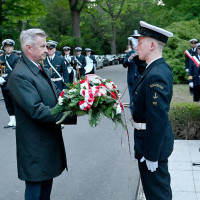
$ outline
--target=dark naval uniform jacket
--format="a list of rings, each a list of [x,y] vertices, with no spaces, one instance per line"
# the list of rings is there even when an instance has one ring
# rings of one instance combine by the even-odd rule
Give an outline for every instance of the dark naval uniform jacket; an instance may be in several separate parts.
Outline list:
[[[55,54],[55,55],[52,61],[50,61],[50,58],[48,57],[50,62],[51,62],[52,66],[55,68],[60,75],[62,77],[63,77],[64,82],[62,80],[56,81],[54,81],[54,82],[59,89],[62,90],[66,87],[64,83],[70,83],[69,82],[69,76],[66,64],[65,65],[64,57],[59,56]],[[49,69],[50,69],[52,81],[53,80],[60,78],[58,74],[52,69],[47,59],[47,57],[44,61],[44,67],[48,68]]]
[[[129,63],[128,59],[131,55],[131,54],[136,52],[133,50],[127,53],[123,63],[123,67],[126,68],[128,67],[127,78],[128,85],[129,84],[131,84],[135,86],[139,77],[140,77],[140,74],[138,72],[138,66],[137,66],[135,61],[133,58]]]
[[[72,62],[75,70],[76,70],[76,66],[79,65],[80,66],[80,70],[79,68],[80,72],[80,76],[85,76],[85,69],[84,69],[86,65],[86,61],[85,56],[81,55],[80,56],[76,56],[72,57]],[[76,61],[78,60],[81,64],[81,65]]]
[[[200,74],[200,68],[198,67],[197,66],[192,60],[190,60],[189,65],[189,70],[188,75],[189,73],[189,83],[192,82],[193,82],[194,86],[199,86],[200,84],[200,76],[199,78]],[[199,56],[197,55],[194,56],[199,60],[200,60]]]
[[[16,138],[17,158],[18,178],[23,180],[36,182],[51,179],[61,174],[64,169],[67,168],[67,163],[63,139],[60,125],[56,125],[56,122],[60,119],[62,114],[54,115],[50,114],[51,110],[57,103],[58,96],[60,92],[56,86],[51,80],[48,69],[43,68],[43,72],[35,65],[22,53],[22,59],[17,64],[12,73],[8,82],[8,86],[12,96],[14,104],[16,119]],[[76,124],[77,116],[66,118],[66,123],[71,124]]]
[[[186,54],[185,57],[185,68],[188,69],[189,69],[190,61],[191,60]],[[192,48],[187,51],[189,52],[191,56],[196,56],[197,55],[197,51],[196,48]]]
[[[1,63],[2,63],[2,65],[4,65],[5,66],[5,74],[3,77],[7,82],[9,78],[12,71],[11,69],[14,69],[15,66],[17,63],[20,57],[14,53],[12,53],[10,56],[3,55],[1,56]],[[6,59],[9,65],[9,66],[7,65],[6,60]],[[10,65],[11,69],[9,68]]]
[[[135,155],[136,159],[140,159],[144,156],[147,160],[154,161],[161,161],[167,159],[172,152],[174,140],[171,125],[168,116],[168,112],[170,108],[170,104],[172,96],[173,88],[173,80],[172,73],[170,68],[163,58],[159,58],[151,63],[145,70],[142,75],[137,85],[133,91],[133,118],[134,122],[141,123],[146,123],[146,130],[139,130],[135,129],[134,134],[134,142]]]

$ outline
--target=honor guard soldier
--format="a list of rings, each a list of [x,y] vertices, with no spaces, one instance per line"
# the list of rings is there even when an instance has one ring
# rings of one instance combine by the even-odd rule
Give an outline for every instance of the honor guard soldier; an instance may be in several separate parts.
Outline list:
[[[134,136],[134,140],[135,158],[138,159],[138,164],[142,183],[145,195],[147,200],[172,200],[172,193],[170,185],[170,175],[168,171],[168,158],[173,150],[174,139],[173,137],[172,128],[169,120],[168,113],[172,97],[173,87],[173,78],[171,69],[162,56],[163,49],[167,42],[168,38],[174,35],[170,32],[142,21],[140,21],[140,33],[133,36],[138,40],[138,44],[135,49],[137,52],[140,59],[146,61],[147,65],[138,82],[133,91],[133,114]]]
[[[196,45],[198,42],[198,40],[196,39],[192,39],[191,38],[190,43],[191,48],[190,49],[185,51],[185,68],[187,73],[189,70],[189,65],[191,57],[196,55],[197,53],[196,49]]]
[[[82,48],[80,47],[76,47],[75,50],[75,55],[72,59],[72,63],[73,63],[74,70],[76,70],[76,79],[80,79],[81,76],[85,76],[85,71],[86,61],[85,56],[81,55]]]
[[[48,40],[48,42],[54,44],[56,47],[58,44],[58,42],[52,40]],[[62,52],[57,50],[57,48],[55,54],[55,55],[62,56]]]
[[[199,69],[200,65],[200,43],[198,43],[197,45],[196,43],[197,54],[191,57],[189,64],[189,79],[188,77],[189,81],[189,84],[190,88],[193,88],[193,100],[194,102],[198,102],[200,98],[200,67]]]
[[[13,53],[15,42],[11,39],[5,39],[2,43],[2,47],[4,48],[5,52],[5,54],[1,56],[1,65],[5,66],[5,67],[1,72],[0,83],[2,91],[2,93],[5,103],[7,111],[10,117],[10,120],[8,124],[4,126],[4,128],[8,128],[12,127],[15,128],[16,124],[14,109],[13,103],[11,98],[10,93],[8,89],[7,83],[9,79],[11,73],[13,69],[17,63],[19,59],[19,55],[18,57],[15,53]]]
[[[61,91],[66,88],[66,87],[65,83],[69,83],[69,77],[66,64],[65,63],[64,58],[55,54],[56,50],[56,46],[57,46],[55,42],[53,41],[48,41],[47,44],[48,54],[45,60],[44,61],[44,65],[45,67],[50,69],[51,77],[52,80]]]
[[[86,63],[85,70],[86,74],[94,74],[96,70],[96,66],[97,62],[94,55],[91,55],[91,51],[93,51],[89,48],[85,48],[86,56],[85,55]]]
[[[139,78],[140,78],[140,74],[138,71],[138,67],[141,69],[145,67],[146,65],[145,61],[143,61],[139,60],[139,59],[136,52],[134,50],[137,45],[137,39],[136,39],[131,36],[132,37],[128,37],[128,43],[130,43],[131,50],[128,51],[125,58],[123,62],[123,66],[124,68],[128,68],[127,74],[127,78],[128,88],[130,100],[130,106],[131,116],[133,113],[133,103],[132,105],[133,99],[133,92],[132,94],[133,89],[136,85]],[[134,33],[138,33],[135,29]],[[125,103],[124,105],[126,105]]]
[[[74,81],[75,73],[76,73],[71,64],[72,64],[71,61],[72,63],[72,59],[70,54],[71,48],[67,46],[65,46],[64,48],[63,46],[64,55],[65,53],[64,58],[66,63],[69,76],[69,83],[73,83]]]

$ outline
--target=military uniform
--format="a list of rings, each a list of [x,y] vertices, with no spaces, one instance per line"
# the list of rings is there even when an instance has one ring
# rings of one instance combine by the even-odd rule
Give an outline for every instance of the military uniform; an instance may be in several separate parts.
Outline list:
[[[78,77],[80,78],[81,76],[85,76],[85,71],[86,61],[85,56],[84,56],[80,54],[81,55],[77,55],[73,57],[72,58],[72,62],[74,69],[74,71],[75,69],[77,74],[78,72]],[[75,51],[79,52],[83,50],[82,49],[81,47],[77,47],[76,46]]]
[[[170,103],[172,98],[173,86],[173,81],[172,72],[169,66],[165,61],[163,57],[158,58],[150,61],[141,76],[136,86],[133,91],[133,112],[134,138],[135,159],[138,159],[138,165],[141,177],[141,179],[145,195],[147,200],[172,200],[172,193],[170,185],[170,175],[168,171],[168,158],[172,152],[174,141],[172,130],[168,115],[168,112],[170,108]],[[151,25],[144,22],[140,22],[140,34],[135,36],[136,38],[141,37],[139,43],[139,47],[136,47],[139,57],[146,56],[145,58],[149,58],[147,54],[143,54],[138,51],[145,51],[145,44],[149,49],[151,44],[147,41],[145,37],[153,38],[166,44],[168,37],[173,37],[173,34],[163,29]],[[150,52],[153,56],[153,51]],[[157,54],[156,50],[154,54]]]
[[[44,61],[44,67],[48,68],[49,69],[51,74],[51,78],[52,80],[61,91],[66,88],[66,87],[65,83],[69,83],[69,75],[67,69],[67,67],[65,63],[64,58],[56,54],[56,47],[58,43],[54,41],[50,40],[47,43],[47,47],[49,54]],[[51,53],[51,57],[50,55]]]
[[[6,68],[2,70],[2,74],[1,76],[4,80],[5,82],[2,84],[1,85],[2,93],[5,103],[7,111],[10,117],[10,122],[5,126],[3,127],[6,128],[15,127],[16,123],[15,121],[15,117],[14,108],[11,96],[10,97],[10,93],[8,89],[7,83],[9,79],[11,73],[17,63],[19,59],[19,56],[14,53],[12,53],[8,55],[5,54],[1,56],[1,62],[5,67]],[[10,39],[7,39],[3,41],[2,44],[4,46],[8,45],[13,46],[15,45],[15,43],[14,41]]]
[[[142,68],[142,66],[146,66],[146,63],[141,61],[137,61],[137,59],[139,60],[138,56],[134,58],[130,61],[129,60],[130,55],[136,52],[133,50],[131,51],[130,51],[126,54],[126,58],[125,58],[123,63],[123,67],[126,68],[128,67],[127,76],[127,80],[129,93],[130,99],[130,110],[132,115],[133,113],[133,108],[132,104],[133,100],[133,96],[132,92],[134,87],[136,86],[137,82],[140,77],[140,73],[138,71],[138,65],[137,67],[136,62],[138,63],[140,68]]]
[[[96,70],[96,66],[97,62],[95,58],[95,56],[90,54],[91,55],[86,55],[85,57],[86,61],[86,65],[85,70],[86,70],[86,74],[94,74]],[[87,72],[87,65],[89,68],[88,64],[91,63],[89,64],[93,66],[91,66],[92,68],[93,69],[89,69]],[[93,51],[89,48],[86,48],[85,50],[86,52],[90,52]]]
[[[185,68],[188,73],[190,62],[190,58],[186,53],[185,56]],[[196,47],[194,48],[190,48],[188,51],[191,56],[193,56],[197,55],[197,52]],[[197,39],[192,39],[190,40],[191,44],[194,43],[196,44],[198,41]]]
[[[190,59],[189,66],[189,73],[188,71],[189,77],[189,84],[190,86],[192,82],[193,94],[193,101],[198,102],[200,98],[200,70],[198,61],[199,63],[200,61],[200,55],[197,54],[193,57],[195,57],[197,62],[194,62],[193,59]],[[200,47],[200,42],[199,44],[199,49]]]
[[[57,55],[56,54],[52,60],[51,60],[48,55],[47,57],[44,61],[44,67],[50,69],[51,77],[52,80],[61,91],[66,88],[66,87],[65,83],[69,83],[69,77],[66,64],[65,65],[64,58]],[[50,66],[52,65],[56,70],[56,71]],[[51,65],[49,63],[50,61]],[[57,73],[58,71],[59,75]]]
[[[70,55],[70,51],[71,49],[70,47],[66,46],[64,47],[63,48],[64,52],[69,52],[69,53],[65,54],[64,57],[68,72],[69,76],[69,83],[73,83],[75,74],[74,70],[72,66],[72,59]]]

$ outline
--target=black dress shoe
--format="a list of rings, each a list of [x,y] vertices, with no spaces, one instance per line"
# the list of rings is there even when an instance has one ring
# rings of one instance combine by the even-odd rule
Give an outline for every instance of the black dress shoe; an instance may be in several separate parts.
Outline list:
[[[6,125],[5,124],[4,128],[12,128],[14,126]]]

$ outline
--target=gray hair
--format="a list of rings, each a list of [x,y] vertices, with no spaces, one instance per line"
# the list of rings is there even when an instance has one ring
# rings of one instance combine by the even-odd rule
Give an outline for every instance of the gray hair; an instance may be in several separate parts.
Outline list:
[[[46,38],[47,36],[45,32],[42,30],[37,28],[35,29],[29,29],[25,31],[22,31],[20,35],[21,47],[22,51],[25,52],[26,45],[29,44],[30,46],[34,46],[36,43],[36,37],[38,36]]]

